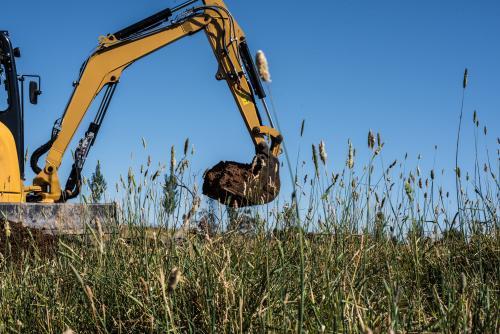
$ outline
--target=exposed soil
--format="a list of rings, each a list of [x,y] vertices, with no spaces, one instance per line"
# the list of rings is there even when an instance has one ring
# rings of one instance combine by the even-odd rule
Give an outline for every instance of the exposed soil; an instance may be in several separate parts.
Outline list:
[[[270,202],[276,198],[280,190],[279,167],[279,163],[277,159],[273,157],[269,158],[261,155],[257,155],[252,164],[245,164],[234,162],[221,162],[205,173],[204,177],[203,194],[224,204],[234,207],[242,207],[265,204]]]
[[[21,223],[9,222],[8,225],[11,233],[7,233],[6,228],[6,223],[0,220],[0,253],[5,257],[11,256],[14,259],[19,259],[24,252],[37,252],[42,256],[50,256],[55,253],[57,246],[57,237],[52,235],[43,234],[41,231],[24,227]]]

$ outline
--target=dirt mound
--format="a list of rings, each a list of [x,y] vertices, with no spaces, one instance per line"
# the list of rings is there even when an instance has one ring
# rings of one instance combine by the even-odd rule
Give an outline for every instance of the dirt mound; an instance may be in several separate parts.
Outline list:
[[[241,207],[266,204],[274,200],[278,194],[280,189],[279,168],[279,163],[277,159],[273,157],[265,157],[257,155],[252,164],[245,164],[234,162],[221,162],[204,174],[203,194],[224,204],[235,207]]]
[[[43,234],[41,231],[24,227],[21,223],[9,222],[0,221],[0,253],[5,257],[10,256],[15,259],[19,259],[24,252],[37,252],[42,256],[51,256],[56,252],[57,246],[57,237],[52,235]]]

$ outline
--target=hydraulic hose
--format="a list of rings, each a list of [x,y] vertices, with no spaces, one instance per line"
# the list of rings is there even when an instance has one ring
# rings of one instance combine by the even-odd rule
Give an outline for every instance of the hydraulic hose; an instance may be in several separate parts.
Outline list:
[[[38,165],[38,162],[41,156],[47,153],[50,149],[55,141],[57,137],[53,136],[50,140],[35,150],[30,159],[30,164],[31,168],[35,174],[39,174],[42,170]]]

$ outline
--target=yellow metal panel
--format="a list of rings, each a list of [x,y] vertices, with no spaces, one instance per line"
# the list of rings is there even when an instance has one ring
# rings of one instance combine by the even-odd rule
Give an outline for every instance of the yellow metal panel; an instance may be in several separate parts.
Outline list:
[[[10,131],[4,124],[0,123],[0,202],[22,202],[22,184],[18,162],[18,158],[15,140]]]

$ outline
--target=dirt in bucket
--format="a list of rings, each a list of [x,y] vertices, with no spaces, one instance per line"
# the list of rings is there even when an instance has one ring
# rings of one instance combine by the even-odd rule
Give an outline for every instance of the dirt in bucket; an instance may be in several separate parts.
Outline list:
[[[204,177],[203,192],[205,195],[222,203],[234,207],[243,207],[257,205],[262,205],[273,201],[277,196],[280,190],[279,167],[279,163],[277,159],[273,157],[272,158],[257,156],[254,160],[252,164],[246,164],[235,162],[221,162],[205,173]]]

